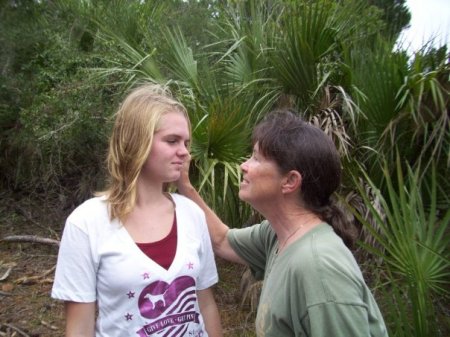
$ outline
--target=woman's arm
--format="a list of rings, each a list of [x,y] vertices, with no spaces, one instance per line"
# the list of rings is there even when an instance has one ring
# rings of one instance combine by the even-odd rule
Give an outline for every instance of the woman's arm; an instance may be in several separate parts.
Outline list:
[[[189,163],[185,163],[185,168],[182,172],[180,178],[177,183],[178,192],[195,202],[204,211],[213,248],[215,254],[227,260],[242,264],[246,264],[244,260],[240,258],[232,248],[228,240],[227,235],[229,227],[220,220],[220,219],[214,212],[205,202],[196,190],[191,184],[189,178]]]
[[[96,302],[88,303],[82,303],[66,301],[65,304],[66,330],[66,337],[95,337],[95,326],[96,306]]]
[[[211,288],[206,289],[200,290],[197,292],[200,311],[203,317],[205,323],[205,327],[209,337],[223,337],[222,329],[219,312],[214,298],[213,293]]]

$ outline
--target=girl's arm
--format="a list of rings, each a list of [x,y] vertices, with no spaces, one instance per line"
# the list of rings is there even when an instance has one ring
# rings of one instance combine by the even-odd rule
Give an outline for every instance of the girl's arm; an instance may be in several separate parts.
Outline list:
[[[95,326],[96,306],[96,302],[88,303],[82,303],[66,301],[65,304],[66,330],[66,337],[95,337]]]
[[[204,319],[206,330],[209,337],[223,337],[222,329],[219,312],[214,298],[213,293],[211,287],[206,289],[200,290],[197,292],[200,311]]]

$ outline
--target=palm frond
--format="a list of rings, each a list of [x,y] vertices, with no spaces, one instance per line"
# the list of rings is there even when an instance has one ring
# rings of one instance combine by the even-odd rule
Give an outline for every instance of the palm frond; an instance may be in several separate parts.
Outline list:
[[[359,191],[373,218],[377,220],[377,225],[376,229],[353,209],[355,215],[368,229],[382,249],[365,245],[373,253],[383,259],[383,265],[396,279],[395,283],[390,283],[391,287],[398,289],[402,293],[407,293],[411,301],[408,307],[408,317],[411,317],[410,325],[415,332],[414,336],[425,336],[436,335],[436,326],[435,305],[433,300],[441,296],[448,296],[449,274],[450,261],[448,248],[449,240],[445,235],[450,223],[450,209],[441,214],[436,206],[436,197],[437,185],[436,174],[432,173],[431,187],[421,177],[420,167],[413,170],[410,166],[404,175],[400,157],[397,153],[395,180],[391,175],[387,162],[382,168],[387,190],[385,197],[362,169],[361,174],[380,200],[385,216],[383,216],[370,204],[370,200],[363,189],[359,186]],[[430,206],[426,207],[422,197],[423,190],[429,187],[433,198]],[[431,169],[434,173],[436,169],[433,164]]]
[[[200,91],[199,75],[197,62],[194,57],[192,49],[188,45],[180,29],[172,30],[166,30],[165,36],[171,47],[170,51],[167,52],[164,62],[165,65],[170,71],[174,75],[174,79],[181,82],[181,84],[190,88],[198,92]]]
[[[273,75],[281,83],[284,92],[295,95],[299,100],[300,107],[306,108],[316,99],[314,95],[322,85],[326,84],[326,79],[329,75],[327,70],[334,67],[325,63],[334,62],[326,57],[335,49],[336,37],[336,32],[333,28],[333,8],[324,2],[313,4],[303,3],[293,7],[293,15],[285,16],[282,22],[282,34],[274,39],[270,60],[273,71]]]

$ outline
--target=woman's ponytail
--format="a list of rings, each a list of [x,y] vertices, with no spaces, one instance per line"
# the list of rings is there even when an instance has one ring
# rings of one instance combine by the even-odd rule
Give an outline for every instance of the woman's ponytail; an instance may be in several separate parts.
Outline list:
[[[330,200],[326,205],[319,208],[315,211],[321,218],[321,219],[329,224],[334,230],[337,235],[339,235],[345,244],[349,249],[353,249],[357,234],[356,228],[351,221],[345,214],[340,205],[334,200]]]

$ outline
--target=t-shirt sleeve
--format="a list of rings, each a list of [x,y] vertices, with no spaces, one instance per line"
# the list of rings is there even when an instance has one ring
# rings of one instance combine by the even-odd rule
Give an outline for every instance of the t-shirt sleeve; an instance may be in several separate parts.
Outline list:
[[[231,246],[238,255],[247,262],[254,276],[258,280],[262,280],[264,276],[267,259],[271,249],[273,249],[276,242],[276,236],[268,221],[264,221],[260,224],[257,224],[249,227],[238,229],[231,229],[228,233],[228,239]]]
[[[320,337],[333,336],[337,337],[360,336],[371,336],[369,329],[367,308],[361,305],[356,305],[332,302],[328,302],[313,306],[308,309],[308,317],[310,324],[310,335]]]
[[[89,235],[79,226],[71,221],[70,216],[66,223],[60,245],[54,281],[51,296],[56,299],[85,303],[94,302],[96,299],[96,267],[93,259],[91,246],[89,242]]]

